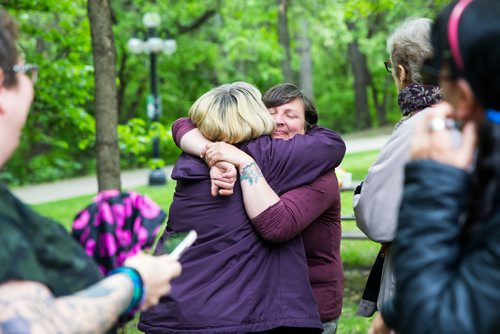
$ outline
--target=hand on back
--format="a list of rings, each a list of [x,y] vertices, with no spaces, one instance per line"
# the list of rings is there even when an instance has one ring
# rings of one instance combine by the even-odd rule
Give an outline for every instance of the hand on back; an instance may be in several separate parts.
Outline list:
[[[223,161],[228,162],[234,165],[238,168],[247,164],[253,162],[253,158],[233,145],[228,144],[224,142],[214,142],[206,145],[202,151],[201,156],[210,167],[214,166],[218,162]]]
[[[224,161],[220,161],[213,166],[210,170],[211,184],[211,192],[212,196],[216,197],[218,195],[225,196],[229,196],[233,194],[234,185],[237,179],[237,172],[236,167],[232,164]]]

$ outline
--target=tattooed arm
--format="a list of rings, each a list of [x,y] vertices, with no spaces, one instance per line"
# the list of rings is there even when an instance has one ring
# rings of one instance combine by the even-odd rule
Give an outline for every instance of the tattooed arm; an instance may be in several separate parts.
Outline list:
[[[239,166],[240,178],[240,183],[242,190],[245,209],[250,219],[257,217],[261,213],[273,205],[279,202],[280,198],[269,185],[263,175],[259,167],[254,160],[240,167]]]
[[[235,165],[238,168],[240,176],[240,183],[246,212],[251,220],[267,209],[278,202],[280,198],[269,185],[255,161],[251,156],[232,145],[222,142],[208,144],[201,154],[210,162],[225,161]],[[219,186],[219,180],[214,180],[214,185]]]
[[[10,281],[0,285],[0,333],[103,333],[113,325],[121,313],[128,305],[132,296],[132,281],[123,274],[117,274],[105,279],[76,294],[63,297],[55,298],[47,287],[41,283],[30,281]]]
[[[50,291],[47,286],[37,282],[24,280],[10,281],[0,284],[0,334],[13,333],[102,333],[111,328],[121,314],[131,302],[133,287],[132,280],[126,274],[120,273],[110,276],[89,287],[71,295],[56,298]],[[171,288],[170,281],[181,274],[181,266],[179,262],[167,255],[159,256],[153,256],[140,253],[126,260],[125,265],[134,268],[139,272],[143,282],[145,294],[142,310],[154,305],[158,304],[160,298],[169,293]]]

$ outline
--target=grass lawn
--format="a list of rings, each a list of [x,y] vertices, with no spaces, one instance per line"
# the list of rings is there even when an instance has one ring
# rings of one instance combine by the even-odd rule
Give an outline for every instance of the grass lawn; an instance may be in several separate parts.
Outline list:
[[[379,245],[369,240],[342,240],[341,249],[341,255],[344,263],[345,281],[343,314],[340,319],[338,334],[367,333],[371,319],[359,317],[355,315],[370,268],[379,249]],[[42,204],[32,206],[35,210],[60,222],[68,229],[71,225],[72,221],[77,212],[91,202],[93,196],[83,196],[75,198]],[[353,180],[363,180],[370,165],[375,161],[378,151],[369,151],[350,154],[346,155],[341,167],[353,174]],[[175,182],[169,182],[165,187],[150,187],[146,186],[133,189],[129,189],[145,194],[154,200],[167,212],[172,200],[172,196],[175,189]],[[352,193],[343,192],[341,197],[342,203],[342,214],[352,214]],[[346,231],[356,231],[357,227],[353,221],[343,222],[342,228]],[[137,319],[126,325],[125,333],[139,333],[135,326]]]
[[[31,206],[39,213],[52,218],[64,225],[68,229],[70,229],[73,219],[79,211],[92,202],[94,195],[88,195],[57,201],[34,205]],[[175,182],[168,182],[166,186],[156,187],[144,186],[128,190],[136,191],[146,195],[157,203],[167,212],[172,200],[172,198],[175,188]]]

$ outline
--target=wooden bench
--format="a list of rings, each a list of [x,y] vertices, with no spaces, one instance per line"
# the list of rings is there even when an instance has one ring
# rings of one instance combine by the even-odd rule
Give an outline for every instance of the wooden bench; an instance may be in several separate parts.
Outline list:
[[[351,240],[370,240],[363,232],[358,230],[359,231],[342,231],[342,239]],[[358,180],[353,180],[350,186],[344,187],[343,187],[339,190],[342,192],[353,192],[356,187],[362,182]],[[341,217],[341,221],[355,221],[355,218],[353,214],[349,215],[342,215]]]
[[[342,231],[342,239],[353,240],[371,240],[361,231]],[[342,215],[341,217],[341,221],[354,221],[355,219],[354,215],[352,214],[350,215]]]

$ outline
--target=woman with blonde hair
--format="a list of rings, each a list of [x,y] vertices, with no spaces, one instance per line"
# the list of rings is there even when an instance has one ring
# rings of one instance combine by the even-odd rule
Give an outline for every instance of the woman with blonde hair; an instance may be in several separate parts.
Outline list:
[[[170,296],[161,300],[159,305],[142,314],[139,329],[148,333],[321,333],[322,327],[317,308],[308,278],[308,273],[302,240],[299,236],[283,244],[266,243],[253,228],[246,213],[240,185],[236,182],[233,196],[221,197],[211,197],[210,169],[201,158],[182,153],[175,166],[171,177],[178,181],[170,211],[166,234],[162,238],[168,238],[168,234],[193,229],[198,232],[198,240],[181,259],[183,270],[182,276],[172,284],[172,292]],[[242,81],[218,87],[203,95],[190,109],[189,114],[201,134],[213,141],[227,141],[250,153],[261,168],[262,173],[276,192],[281,193],[303,184],[309,183],[333,167],[337,157],[332,155],[333,148],[338,142],[338,135],[327,129],[318,128],[311,133],[289,141],[273,140],[269,135],[274,128],[274,123],[261,99],[261,93],[254,87]],[[239,177],[252,177],[242,170]]]
[[[182,142],[181,148],[192,155],[203,155],[209,166],[216,165],[223,161],[230,163],[241,171],[240,184],[246,211],[256,231],[267,242],[279,244],[287,242],[300,234],[302,236],[309,274],[309,279],[324,329],[322,334],[333,334],[337,332],[338,324],[342,309],[344,284],[344,280],[340,249],[341,238],[340,197],[338,182],[333,171],[328,172],[315,179],[312,183],[295,188],[279,195],[270,187],[253,158],[234,146],[223,142],[212,142],[205,139],[206,147],[201,151],[194,151],[188,136],[195,135],[197,130],[193,127],[193,131],[185,134],[186,138],[178,136],[177,129],[182,128],[178,123],[187,123],[183,126],[190,126],[189,120],[178,120],[172,132],[177,142]],[[285,83],[274,86],[265,92],[262,99],[276,125],[271,137],[277,140],[294,140],[295,137],[304,135],[317,127],[318,113],[312,100],[294,85]],[[227,187],[226,172],[219,176],[215,174],[213,178],[213,195],[230,195],[232,190]],[[345,144],[339,136],[336,145],[330,150],[330,155],[336,157],[335,167],[340,165],[345,153]]]
[[[274,128],[274,122],[268,113],[266,108],[260,101],[260,93],[257,88],[245,82],[234,82],[236,83],[222,85],[202,95],[192,106],[189,111],[189,117],[194,124],[199,124],[199,128],[205,137],[210,138],[214,141],[224,141],[230,143],[238,143],[271,133]]]

